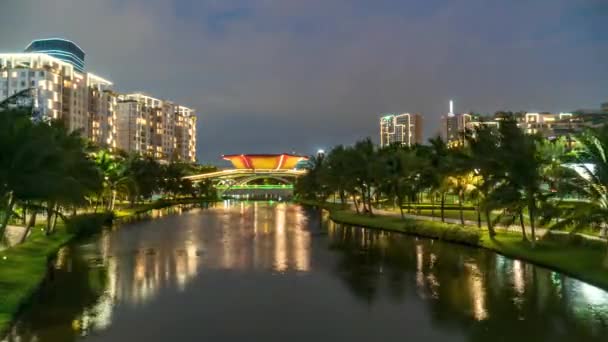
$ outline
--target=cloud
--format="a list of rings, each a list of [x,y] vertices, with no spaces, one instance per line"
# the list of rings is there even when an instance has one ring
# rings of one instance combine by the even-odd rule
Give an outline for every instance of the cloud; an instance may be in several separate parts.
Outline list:
[[[377,137],[377,118],[382,111],[416,111],[424,114],[427,136],[435,133],[449,98],[455,98],[458,110],[493,111],[501,109],[569,110],[581,107],[595,107],[606,98],[608,67],[604,57],[608,52],[605,38],[598,37],[602,14],[608,13],[601,2],[575,2],[563,0],[508,1],[458,0],[403,1],[327,0],[192,1],[134,0],[119,1],[67,0],[45,1],[7,0],[0,15],[0,50],[19,49],[35,38],[57,34],[75,40],[87,51],[87,63],[90,69],[113,80],[122,91],[141,90],[195,107],[201,112],[199,154],[202,160],[214,160],[218,154],[243,150],[250,152],[296,151],[304,153],[367,136]]]

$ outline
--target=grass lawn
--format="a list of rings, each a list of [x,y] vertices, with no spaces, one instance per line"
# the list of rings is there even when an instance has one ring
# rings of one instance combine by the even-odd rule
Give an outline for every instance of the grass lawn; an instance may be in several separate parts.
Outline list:
[[[56,253],[62,245],[66,244],[73,236],[65,231],[64,225],[58,223],[56,232],[48,237],[44,235],[40,228],[36,227],[27,241],[19,245],[0,252],[0,335],[5,331],[22,304],[35,293],[46,275],[48,258]]]
[[[529,243],[522,240],[521,235],[510,232],[500,232],[494,239],[490,239],[486,230],[481,230],[475,226],[460,227],[435,221],[425,221],[403,220],[397,217],[360,215],[348,210],[331,210],[331,217],[334,221],[345,224],[412,234],[445,240],[452,242],[462,243],[488,249],[512,258],[524,260],[558,271],[608,290],[608,270],[602,266],[607,252],[606,248],[572,245],[556,241],[538,241],[534,249]],[[469,234],[478,234],[480,239],[476,240]],[[419,228],[411,228],[412,222]],[[441,230],[445,231],[445,233],[438,232]]]

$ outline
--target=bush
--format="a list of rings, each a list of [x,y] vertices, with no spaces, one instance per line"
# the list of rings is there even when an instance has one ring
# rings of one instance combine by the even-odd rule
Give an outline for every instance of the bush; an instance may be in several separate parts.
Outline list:
[[[406,226],[406,230],[408,233],[432,238],[452,242],[460,243],[477,246],[481,238],[481,234],[479,230],[460,226],[435,222],[410,220]]]
[[[100,232],[104,226],[109,226],[113,223],[114,215],[112,212],[107,212],[103,213],[96,213],[77,215],[68,219],[66,223],[66,229],[68,233],[73,234],[79,237],[89,236]]]
[[[602,250],[607,248],[607,243],[602,240],[589,238],[579,234],[551,231],[544,235],[543,240],[557,243],[570,246],[582,247],[586,247],[594,249],[602,249]]]

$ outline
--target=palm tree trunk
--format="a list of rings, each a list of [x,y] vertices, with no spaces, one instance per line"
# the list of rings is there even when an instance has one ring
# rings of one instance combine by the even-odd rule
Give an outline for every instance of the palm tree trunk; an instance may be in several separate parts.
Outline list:
[[[21,239],[20,243],[21,243],[25,242],[32,229],[35,225],[36,221],[37,211],[35,210],[31,210],[30,218],[26,227],[26,229]]]
[[[481,213],[480,202],[478,198],[477,203],[476,209],[477,213],[477,224],[479,229],[481,229]]]
[[[496,234],[491,219],[489,207],[484,210],[485,211],[485,215],[486,221],[488,227],[489,235],[491,238],[495,236]]]
[[[52,224],[51,231],[52,232],[54,232],[56,227],[58,216],[59,216],[58,213],[55,213]],[[56,208],[57,212],[59,209],[59,208],[57,205]]]
[[[13,209],[15,202],[15,200],[12,192],[9,192],[7,202],[6,208],[6,212],[1,224],[0,225],[0,244],[6,243],[5,242],[5,231],[11,216],[12,216]]]
[[[536,205],[534,198],[531,198],[529,202],[529,209],[528,207],[530,219],[531,233],[532,246],[534,249],[536,241],[535,228],[535,203]]]
[[[356,210],[357,215],[358,214],[360,213],[359,208],[358,202],[354,193],[352,195],[353,202]]]
[[[54,206],[54,204],[49,203],[46,210],[47,214],[46,217],[46,221],[47,221],[45,229],[45,235],[50,235],[52,223],[53,210],[52,209]]]
[[[369,214],[372,215],[373,215],[372,204],[371,187],[372,186],[368,186],[367,188],[368,194],[368,204]]]
[[[445,192],[442,192],[441,195],[441,205],[440,203],[441,209],[441,221],[444,222],[445,222],[444,208],[445,204]]]
[[[404,218],[405,220],[403,209],[401,205],[399,205],[399,207],[402,221]],[[400,196],[397,196],[397,201],[398,199],[399,203],[401,203],[401,199]]]
[[[526,232],[524,218],[523,213],[524,212],[520,210],[519,213],[520,223],[522,231],[522,237],[524,241],[528,241]]]
[[[464,223],[463,206],[463,197],[460,193],[458,196],[459,205],[460,217],[461,225],[463,225],[464,227],[465,221]]]
[[[24,202],[22,207],[23,207],[22,224],[24,226],[26,226],[27,220],[27,202]]]
[[[435,215],[434,205],[435,203],[435,193],[432,193],[431,196],[431,217],[433,217],[434,219]]]
[[[110,201],[110,205],[109,210],[112,211],[114,210],[115,202],[117,194],[117,192],[116,190],[112,190],[112,197]]]

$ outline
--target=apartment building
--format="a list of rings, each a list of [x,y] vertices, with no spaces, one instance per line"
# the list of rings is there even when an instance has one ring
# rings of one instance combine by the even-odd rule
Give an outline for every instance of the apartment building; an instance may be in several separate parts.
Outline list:
[[[177,160],[195,162],[196,158],[196,117],[193,110],[176,104],[170,101],[160,99],[141,93],[134,93],[119,96],[117,107],[118,111],[116,128],[117,132],[117,148],[130,153],[137,153],[150,156],[163,161]]]
[[[196,162],[196,114],[194,110],[187,107],[139,93],[120,95],[114,90],[112,81],[86,71],[85,53],[76,43],[60,38],[33,40],[22,53],[0,54],[0,102],[22,91],[28,91],[31,99],[27,105],[33,107],[34,114],[44,121],[62,120],[70,131],[77,131],[97,145],[112,150],[118,149],[151,156],[160,160],[178,160]]]
[[[380,146],[382,147],[397,143],[408,146],[422,143],[422,116],[419,114],[404,113],[402,114],[384,114],[380,119]]]

